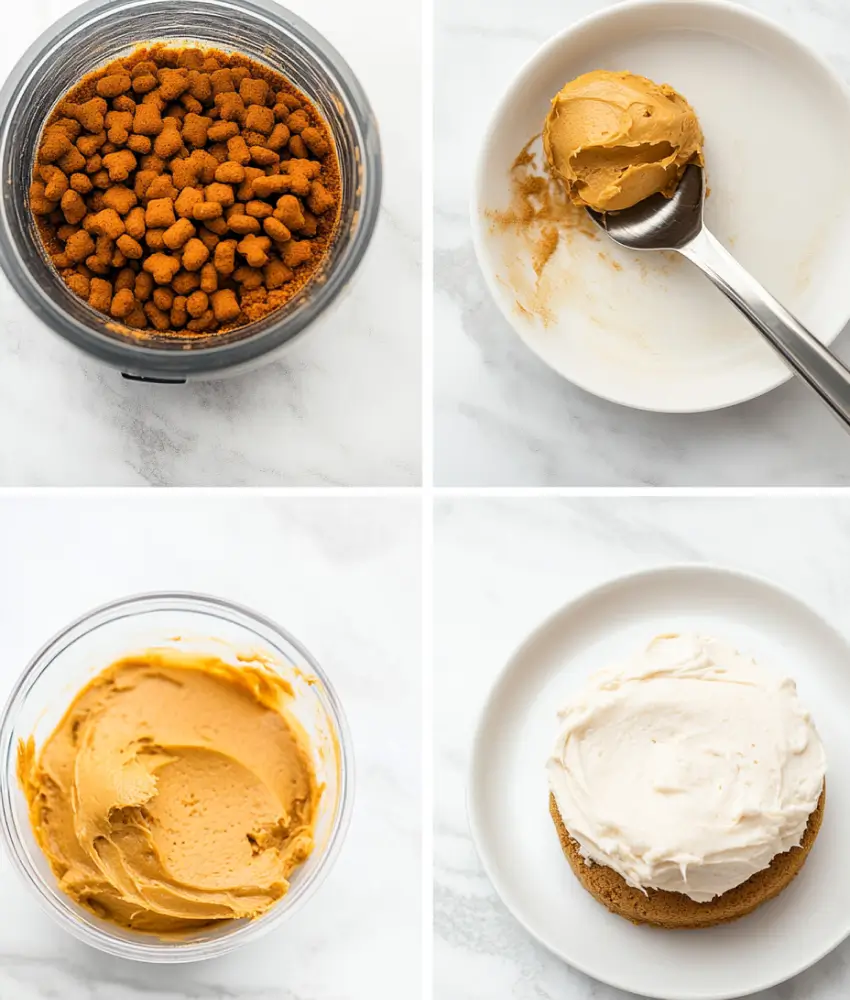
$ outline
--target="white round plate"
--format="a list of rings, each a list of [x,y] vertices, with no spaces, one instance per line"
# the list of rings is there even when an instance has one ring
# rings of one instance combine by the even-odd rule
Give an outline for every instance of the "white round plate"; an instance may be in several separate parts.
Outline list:
[[[523,68],[496,109],[481,150],[472,205],[473,238],[481,268],[501,311],[527,345],[561,375],[596,395],[640,409],[688,413],[725,407],[766,392],[791,376],[753,328],[695,267],[676,254],[636,253],[617,247],[601,233],[563,238],[537,281],[527,234],[494,225],[488,212],[505,210],[511,203],[510,169],[521,148],[540,131],[552,96],[569,80],[592,69],[627,70],[673,86],[694,105],[706,137],[707,184],[706,224],[750,271],[825,343],[832,343],[850,316],[850,186],[846,182],[850,155],[850,98],[844,85],[821,58],[770,21],[743,8],[715,0],[654,0],[616,5],[573,26],[544,45]]]
[[[793,596],[760,579],[709,566],[679,566],[647,571],[605,584],[557,611],[524,642],[501,673],[482,713],[473,748],[468,796],[471,831],[485,869],[506,906],[527,930],[556,955],[583,972],[614,987],[663,1000],[720,1000],[747,995],[793,977],[832,950],[850,933],[850,870],[846,858],[847,833],[850,828],[850,726],[846,725],[850,695],[850,647],[839,633]],[[823,739],[828,759],[827,800],[822,830],[801,873],[785,891],[749,916],[726,926],[690,931],[669,931],[636,926],[609,912],[580,885],[564,857],[549,813],[545,766],[557,732],[556,710],[590,673],[631,653],[658,633],[680,630],[723,636],[760,661],[793,677]]]

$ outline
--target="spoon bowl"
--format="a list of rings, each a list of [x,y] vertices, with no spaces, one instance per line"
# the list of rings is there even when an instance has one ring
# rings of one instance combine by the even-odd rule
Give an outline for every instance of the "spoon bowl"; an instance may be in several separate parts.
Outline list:
[[[678,250],[693,240],[703,227],[703,207],[705,196],[704,172],[698,164],[688,164],[672,198],[657,193],[627,209],[616,212],[604,213],[588,208],[587,212],[596,224],[600,227],[619,245],[636,250]]]

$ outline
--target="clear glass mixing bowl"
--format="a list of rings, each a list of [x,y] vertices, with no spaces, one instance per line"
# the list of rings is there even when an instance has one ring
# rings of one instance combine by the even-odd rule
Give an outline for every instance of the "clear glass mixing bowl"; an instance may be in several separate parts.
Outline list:
[[[382,182],[381,156],[377,125],[365,93],[341,55],[306,22],[271,0],[89,0],[52,25],[21,58],[0,93],[0,264],[14,288],[33,312],[64,339],[132,377],[175,382],[215,377],[256,366],[288,344],[341,297],[362,260],[377,222]],[[54,270],[44,252],[27,200],[39,138],[46,119],[59,100],[85,75],[151,41],[210,47],[241,53],[278,71],[308,96],[327,121],[336,142],[342,185],[341,211],[338,232],[321,273],[279,311],[230,333],[191,341],[146,339],[109,329],[107,319],[71,292]]]
[[[341,705],[325,674],[308,651],[278,625],[247,609],[213,597],[187,593],[157,593],[126,598],[94,610],[65,628],[36,654],[13,689],[0,722],[0,829],[10,857],[46,911],[78,939],[110,954],[129,959],[161,963],[184,962],[219,956],[265,933],[293,915],[320,886],[338,855],[349,823],[353,793],[353,761],[351,739]],[[293,873],[289,892],[264,915],[254,920],[235,921],[177,939],[165,939],[124,929],[79,906],[62,891],[32,833],[26,801],[17,781],[16,767],[18,742],[33,735],[38,748],[52,731],[79,690],[97,673],[121,656],[140,649],[163,645],[214,653],[230,662],[240,653],[262,653],[295,687],[294,712],[309,734],[318,781],[325,785],[315,832],[315,846],[310,858]]]

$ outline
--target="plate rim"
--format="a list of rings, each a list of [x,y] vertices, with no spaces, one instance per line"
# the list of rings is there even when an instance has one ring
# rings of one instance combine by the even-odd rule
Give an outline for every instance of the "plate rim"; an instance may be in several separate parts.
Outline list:
[[[711,413],[734,407],[758,398],[789,382],[795,375],[790,369],[779,375],[765,387],[722,403],[694,406],[661,406],[630,402],[594,388],[555,367],[529,342],[502,296],[496,277],[485,265],[483,217],[479,207],[486,167],[485,153],[492,140],[507,103],[536,64],[571,35],[597,23],[619,18],[623,14],[636,9],[669,7],[674,1],[680,7],[715,9],[732,13],[758,25],[761,29],[777,33],[813,60],[839,90],[850,114],[850,86],[818,50],[796,36],[782,24],[768,16],[730,0],[620,0],[607,7],[578,19],[543,42],[521,65],[508,82],[490,115],[476,155],[469,202],[469,213],[473,247],[478,267],[491,298],[517,337],[545,367],[585,393],[619,406],[640,412],[674,414]],[[821,342],[829,348],[850,325],[850,302],[846,315],[836,331],[826,333]]]
[[[563,615],[576,612],[582,605],[624,585],[633,584],[651,577],[661,577],[679,573],[733,577],[748,584],[764,588],[798,605],[843,643],[850,654],[850,636],[829,621],[807,601],[792,591],[761,574],[739,569],[715,562],[680,561],[660,564],[608,577],[585,589],[552,610],[517,643],[492,680],[477,716],[469,748],[469,757],[466,770],[465,803],[468,828],[480,864],[499,900],[515,921],[537,942],[555,957],[592,980],[634,995],[657,1000],[738,1000],[772,988],[798,976],[818,963],[850,937],[850,919],[845,930],[812,958],[808,959],[791,973],[778,976],[745,991],[723,992],[697,990],[684,997],[666,992],[639,992],[613,974],[601,976],[587,968],[579,955],[578,960],[568,959],[515,912],[503,896],[486,851],[482,846],[484,840],[473,802],[479,782],[476,776],[482,747],[485,724],[497,697],[520,656],[532,645]]]

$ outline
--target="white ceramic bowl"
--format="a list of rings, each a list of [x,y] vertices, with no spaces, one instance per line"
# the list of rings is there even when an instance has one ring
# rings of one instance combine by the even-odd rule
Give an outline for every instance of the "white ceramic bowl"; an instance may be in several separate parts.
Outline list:
[[[850,193],[846,166],[850,159],[850,97],[841,80],[821,58],[779,26],[744,8],[717,0],[641,0],[614,6],[572,26],[545,44],[520,71],[496,109],[479,156],[472,209],[473,238],[481,268],[501,311],[527,345],[561,375],[594,394],[639,409],[688,413],[728,406],[770,390],[791,376],[747,321],[690,263],[673,254],[635,253],[617,247],[602,234],[564,238],[536,284],[528,238],[493,225],[486,212],[505,209],[511,201],[510,168],[520,149],[541,130],[551,97],[569,80],[592,69],[626,70],[671,84],[692,103],[704,127],[709,190],[706,224],[741,262],[825,343],[833,341],[850,317]]]

